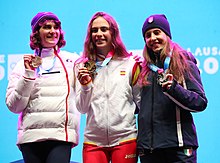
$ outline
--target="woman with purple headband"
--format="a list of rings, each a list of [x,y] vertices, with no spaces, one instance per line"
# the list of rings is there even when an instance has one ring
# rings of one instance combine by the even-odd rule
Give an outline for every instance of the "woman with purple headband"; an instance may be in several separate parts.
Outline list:
[[[8,88],[6,94],[6,103],[10,111],[20,114],[18,125],[18,137],[17,144],[22,153],[25,163],[70,163],[71,149],[78,144],[79,134],[79,127],[80,115],[75,106],[75,93],[74,89],[75,81],[73,68],[75,60],[78,58],[78,55],[63,51],[59,49],[65,45],[64,35],[61,27],[61,23],[57,16],[50,12],[41,12],[32,18],[31,24],[32,32],[30,38],[30,48],[36,51],[34,55],[24,55],[23,59],[19,62],[17,64],[9,78]]]
[[[141,100],[140,111],[138,117],[138,129],[137,146],[141,163],[196,163],[196,151],[198,147],[197,137],[192,115],[191,113],[203,111],[207,106],[207,101],[203,87],[198,67],[197,68],[195,58],[188,52],[181,48],[178,44],[173,42],[168,21],[165,15],[158,14],[149,16],[145,21],[142,28],[142,33],[145,43],[143,54],[144,60],[142,66],[142,70],[139,78],[143,88],[141,96]]]

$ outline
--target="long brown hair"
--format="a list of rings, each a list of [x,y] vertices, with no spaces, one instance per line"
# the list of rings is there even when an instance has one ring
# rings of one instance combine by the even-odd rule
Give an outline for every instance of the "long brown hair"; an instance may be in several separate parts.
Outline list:
[[[176,43],[172,42],[170,38],[167,35],[167,40],[168,40],[165,45],[160,54],[160,60],[161,60],[163,64],[165,59],[168,56],[172,48],[172,53],[169,67],[167,73],[169,73],[173,74],[174,78],[178,83],[183,84],[185,75],[186,75],[187,73],[188,77],[193,78],[193,75],[189,72],[190,67],[187,60],[188,60],[189,57],[186,51]],[[142,66],[142,70],[140,74],[139,83],[142,85],[148,85],[151,83],[147,80],[148,78],[150,70],[147,65],[150,64],[155,64],[155,62],[152,58],[151,56],[154,55],[152,51],[145,46],[143,50],[143,54],[144,60]]]

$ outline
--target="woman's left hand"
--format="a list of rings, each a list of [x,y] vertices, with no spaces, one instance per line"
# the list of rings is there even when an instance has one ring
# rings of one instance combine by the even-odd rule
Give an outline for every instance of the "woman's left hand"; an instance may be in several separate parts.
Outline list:
[[[166,90],[170,89],[171,85],[172,87],[173,81],[173,75],[171,74],[166,74],[166,78],[165,76],[166,81],[161,84],[162,88]]]

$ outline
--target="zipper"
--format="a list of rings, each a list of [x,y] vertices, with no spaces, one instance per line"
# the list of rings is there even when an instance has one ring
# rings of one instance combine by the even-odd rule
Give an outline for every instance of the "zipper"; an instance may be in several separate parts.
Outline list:
[[[151,138],[150,153],[152,153],[154,149],[153,146],[153,140],[154,142],[153,135],[154,131],[153,126],[153,117],[154,113],[153,115],[154,109],[154,99],[155,85],[155,78],[157,78],[157,76],[156,72],[154,72],[156,73],[152,72],[152,99],[151,114]],[[159,57],[157,54],[156,57],[155,65],[158,66]]]
[[[153,148],[151,147],[150,149],[150,153],[153,153]]]
[[[103,68],[106,73],[105,74],[104,81],[105,85],[105,89],[104,92],[106,92],[105,97],[106,95],[106,99],[105,106],[103,106],[107,108],[106,111],[106,116],[107,114],[106,121],[107,119],[106,126],[107,141],[108,146],[110,144],[109,137],[109,110],[108,105],[109,101],[108,103],[109,97],[109,93],[107,87],[108,83],[107,79],[108,81],[108,70],[107,65],[103,67]]]
[[[154,88],[155,82],[154,84],[155,79],[153,71],[152,74],[152,99],[151,114],[151,138],[150,149],[150,153],[152,153],[153,149],[153,110],[154,106],[153,108],[154,104]]]

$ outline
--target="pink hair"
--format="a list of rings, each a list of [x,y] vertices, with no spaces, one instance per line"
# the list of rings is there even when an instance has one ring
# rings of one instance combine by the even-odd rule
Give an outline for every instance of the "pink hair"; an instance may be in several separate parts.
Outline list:
[[[91,32],[92,24],[95,19],[99,17],[102,17],[109,23],[112,40],[112,43],[113,49],[115,53],[118,57],[125,57],[130,56],[130,55],[126,49],[121,39],[118,25],[114,18],[108,14],[103,12],[98,12],[94,14],[88,25],[86,38],[84,44],[84,46],[83,57],[86,58],[93,60],[97,59],[96,58],[96,47],[92,41],[91,34]]]
[[[41,41],[39,31],[40,27],[43,26],[43,25],[47,20],[48,22],[47,18],[46,20],[40,23],[37,31],[31,33],[30,38],[30,46],[32,50],[39,49],[41,48]],[[51,20],[55,22],[55,24],[59,26],[60,30],[60,37],[58,43],[57,42],[58,48],[64,47],[62,46],[65,46],[66,42],[64,39],[64,33],[62,29],[61,28],[61,22],[56,20]]]

